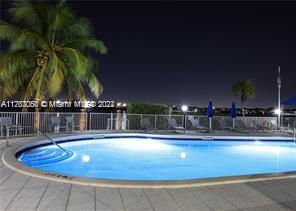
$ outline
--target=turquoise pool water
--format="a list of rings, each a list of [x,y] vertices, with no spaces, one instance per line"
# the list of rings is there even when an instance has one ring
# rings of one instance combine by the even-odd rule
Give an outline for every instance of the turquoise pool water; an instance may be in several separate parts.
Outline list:
[[[180,180],[198,178],[205,178],[242,175],[279,172],[296,171],[296,145],[292,142],[223,140],[216,141],[161,139],[139,138],[135,137],[127,138],[109,138],[85,140],[61,143],[60,145],[71,153],[67,155],[60,149],[52,145],[35,148],[21,153],[18,160],[26,165],[39,169],[58,173],[85,177],[96,178],[133,180]]]

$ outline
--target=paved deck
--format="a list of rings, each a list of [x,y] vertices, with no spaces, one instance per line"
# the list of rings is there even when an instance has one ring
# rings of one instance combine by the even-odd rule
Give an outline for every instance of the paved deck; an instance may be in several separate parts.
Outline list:
[[[296,210],[296,179],[285,179],[255,182],[213,186],[198,188],[164,189],[136,189],[114,188],[99,188],[75,185],[50,181],[27,176],[14,172],[9,169],[3,164],[1,159],[0,164],[0,210],[18,211],[45,210],[57,211],[64,210],[79,210],[83,211],[92,210],[164,210],[172,211],[177,210],[196,210],[200,211],[207,210],[270,210],[278,211],[283,210]],[[0,156],[8,148],[3,146],[0,150]]]

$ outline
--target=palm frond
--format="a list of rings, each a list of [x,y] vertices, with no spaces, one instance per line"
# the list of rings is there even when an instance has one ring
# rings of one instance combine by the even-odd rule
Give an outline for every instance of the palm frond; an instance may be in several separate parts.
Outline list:
[[[89,51],[89,49],[101,54],[105,54],[108,52],[107,48],[101,40],[97,39],[92,36],[92,28],[88,19],[77,17],[68,5],[62,0],[55,4],[47,2],[33,2],[25,0],[14,2],[9,12],[11,16],[13,24],[4,21],[0,21],[0,39],[5,40],[10,42],[9,51],[0,54],[0,82],[1,86],[0,93],[3,97],[16,96],[22,94],[24,100],[51,97],[57,96],[61,91],[65,91],[68,97],[76,96],[81,99],[86,99],[84,85],[88,85],[95,96],[99,96],[102,92],[102,85],[94,73],[94,69]]]
[[[44,48],[48,48],[47,46],[47,42],[39,35],[34,32],[27,30],[27,29],[14,26],[4,21],[0,21],[0,39],[2,40],[6,40],[11,42],[10,49],[10,51],[26,49]]]
[[[92,38],[86,38],[84,39],[78,39],[74,40],[64,43],[64,46],[68,46],[72,48],[76,48],[82,50],[80,51],[84,51],[88,49],[94,50],[99,53],[103,55],[107,54],[108,52],[108,50],[104,43],[100,40]]]
[[[95,75],[91,72],[89,72],[88,79],[87,81],[88,85],[95,97],[97,97],[101,95],[103,91],[103,87],[99,80],[97,79],[96,75]]]
[[[35,32],[40,33],[43,31],[45,24],[44,10],[46,10],[47,6],[42,2],[33,2],[35,3],[28,1],[14,1],[11,8],[9,9],[9,13],[11,17],[13,22],[18,23],[22,22],[23,23],[30,29]]]
[[[20,29],[19,28],[7,23],[7,22],[0,20],[0,38],[1,40],[12,41],[16,38],[15,37],[19,35],[20,31]]]
[[[74,19],[71,25],[66,26],[65,30],[66,34],[67,40],[71,40],[75,39],[91,37],[92,33],[92,28],[88,19],[84,18],[79,18],[75,20]]]
[[[73,73],[76,74],[78,78],[83,78],[86,74],[86,73],[88,66],[88,61],[87,57],[83,55],[80,51],[74,48],[66,47],[64,47],[59,50],[58,54],[57,54],[62,61],[67,64],[67,66],[71,67],[71,70],[75,72]]]
[[[0,53],[0,69],[1,69],[0,73],[0,77],[2,80],[6,80],[11,77],[18,72],[22,72],[23,75],[24,73],[24,76],[28,74],[27,70],[31,68],[34,68],[35,64],[35,53],[34,51],[26,50],[20,50],[15,52],[7,53]]]
[[[54,97],[57,96],[57,95],[61,89],[63,81],[63,70],[61,65],[57,57],[58,56],[54,54],[52,61],[51,59],[52,64],[52,68],[50,68],[48,65],[48,69],[53,69],[52,70],[52,72],[50,74],[50,78],[48,82],[48,92],[50,97]]]

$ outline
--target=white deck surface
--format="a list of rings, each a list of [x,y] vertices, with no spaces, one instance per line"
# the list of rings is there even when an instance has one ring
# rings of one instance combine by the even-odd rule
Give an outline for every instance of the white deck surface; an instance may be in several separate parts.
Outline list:
[[[70,210],[77,210],[81,211],[94,210],[155,210],[166,210],[170,211],[179,210],[198,210],[196,211],[211,210],[272,210],[276,211],[285,210],[296,210],[296,179],[285,179],[224,185],[220,185],[208,187],[196,188],[166,189],[136,189],[114,188],[99,188],[67,184],[29,177],[12,171],[5,166],[1,159],[0,164],[0,210],[18,211],[45,210],[55,211]],[[0,149],[0,155],[8,148],[2,146]],[[12,148],[15,141],[19,142],[20,140],[11,140]],[[0,140],[3,144],[5,140]],[[30,140],[21,140],[27,142]]]

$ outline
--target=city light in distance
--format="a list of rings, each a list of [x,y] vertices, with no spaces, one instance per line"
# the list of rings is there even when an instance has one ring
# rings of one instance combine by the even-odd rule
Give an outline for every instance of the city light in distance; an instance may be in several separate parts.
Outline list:
[[[183,112],[186,112],[188,110],[188,106],[184,105],[183,105],[181,109],[182,109]]]
[[[280,108],[274,110],[275,115],[276,114],[279,115],[283,112],[279,109]]]

